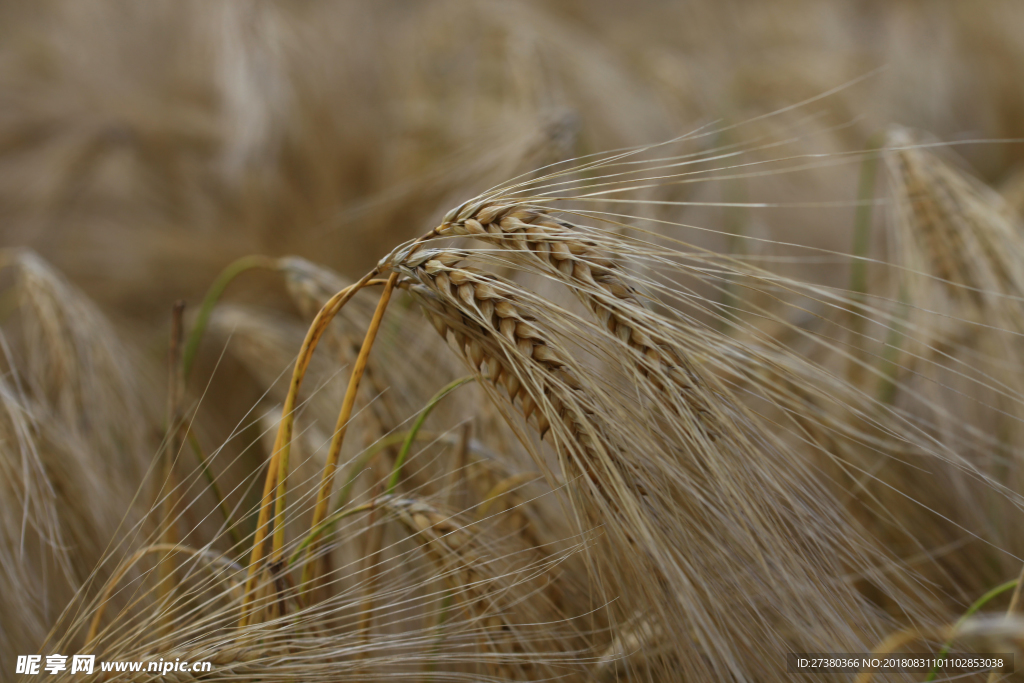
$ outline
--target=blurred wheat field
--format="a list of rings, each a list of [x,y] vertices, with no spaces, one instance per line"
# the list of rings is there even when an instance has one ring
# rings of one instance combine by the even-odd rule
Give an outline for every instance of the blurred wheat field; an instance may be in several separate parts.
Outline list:
[[[187,2],[0,2],[0,482],[0,680],[36,680],[15,672],[20,656],[91,653],[100,661],[212,661],[213,672],[57,674],[55,680],[466,681],[787,681],[786,652],[919,652],[1024,653],[1024,617],[1017,616],[1024,573],[1024,344],[1024,6],[1014,2],[690,1]],[[926,674],[860,674],[858,680],[925,680]],[[963,680],[1012,680],[1021,674],[982,673]]]

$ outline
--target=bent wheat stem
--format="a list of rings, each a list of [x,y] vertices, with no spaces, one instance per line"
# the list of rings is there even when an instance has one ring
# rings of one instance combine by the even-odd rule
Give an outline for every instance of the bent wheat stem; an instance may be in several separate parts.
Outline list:
[[[294,424],[294,413],[298,393],[316,347],[332,319],[351,298],[363,287],[368,285],[378,270],[374,269],[354,284],[337,293],[321,308],[306,334],[296,362],[282,414],[267,472],[261,505],[251,552],[244,598],[238,627],[244,627],[248,620],[249,610],[255,597],[254,591],[257,581],[257,571],[263,559],[263,546],[267,535],[271,507],[273,503],[279,464],[283,456],[286,460],[290,446]]]
[[[295,565],[304,551],[310,548],[320,537],[326,531],[339,521],[360,512],[372,511],[384,501],[381,497],[367,503],[345,510],[336,511],[311,530],[300,543],[288,560],[289,567]]]
[[[360,381],[367,365],[368,358],[395,285],[399,277],[399,273],[392,273],[385,286],[352,371],[349,383],[326,460],[311,527],[316,528],[326,517],[328,505],[338,461],[354,405]],[[283,530],[284,498],[283,491],[284,477],[287,471],[287,458],[280,459],[279,489],[277,511],[278,522],[275,526],[274,557],[278,559],[283,545]],[[312,577],[311,563],[307,563],[303,571],[302,585],[304,586]],[[315,550],[315,546],[311,546],[308,551],[310,557]]]
[[[851,311],[852,338],[856,344],[853,348],[853,355],[848,363],[847,378],[853,385],[859,385],[863,378],[866,352],[862,347],[863,341],[864,315],[862,311],[866,301],[868,277],[867,258],[870,247],[873,225],[874,193],[878,163],[880,158],[879,149],[883,142],[881,135],[875,134],[868,140],[865,150],[866,154],[861,166],[858,187],[858,205],[856,211],[852,250],[854,258],[850,266],[849,290],[858,309]]]
[[[334,507],[335,511],[332,516],[341,510],[348,501],[356,481],[361,473],[378,453],[389,447],[405,443],[409,436],[409,432],[399,432],[382,438],[362,453],[353,463],[350,467],[350,473],[340,492]],[[441,438],[438,434],[420,431],[415,437],[414,441],[432,441]]]

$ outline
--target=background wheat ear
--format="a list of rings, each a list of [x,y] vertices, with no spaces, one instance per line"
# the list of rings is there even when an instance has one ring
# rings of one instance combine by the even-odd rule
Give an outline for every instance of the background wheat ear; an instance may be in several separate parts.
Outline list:
[[[6,668],[12,652],[35,650],[60,620],[71,595],[108,577],[113,568],[104,555],[118,528],[131,527],[145,512],[132,495],[147,468],[145,453],[156,445],[149,431],[155,420],[139,383],[145,372],[142,360],[127,351],[111,325],[94,304],[37,255],[24,249],[6,253],[5,264],[13,278],[6,292],[15,307],[0,333],[3,368],[3,438],[0,445],[7,492],[3,497],[3,540],[0,546],[6,614],[23,614],[23,628],[0,630],[5,641],[0,660]],[[117,555],[130,551],[133,541],[129,538],[112,544]]]
[[[910,458],[928,457],[935,484],[920,492],[921,509],[906,511],[918,538],[949,538],[952,523],[962,528],[988,528],[1005,548],[1020,548],[1019,541],[996,530],[1007,515],[1016,516],[1011,501],[1020,489],[1019,446],[1023,377],[1019,371],[1022,276],[1024,267],[1019,248],[1020,222],[998,193],[981,182],[951,150],[940,149],[928,136],[904,129],[893,129],[883,153],[888,168],[893,202],[888,232],[888,265],[878,270],[889,284],[876,287],[875,320],[888,320],[876,336],[875,364],[884,374],[867,388],[885,404],[895,406],[894,417],[914,424],[913,431],[901,426],[909,443],[902,449]],[[976,594],[1017,572],[1017,560],[995,555],[984,571],[950,556],[933,568]],[[892,481],[905,491],[923,478],[898,464],[892,471]],[[993,489],[1001,492],[987,511],[976,504]]]

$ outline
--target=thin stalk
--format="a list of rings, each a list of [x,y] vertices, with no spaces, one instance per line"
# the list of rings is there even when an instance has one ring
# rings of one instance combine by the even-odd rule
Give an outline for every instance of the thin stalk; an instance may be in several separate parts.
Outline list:
[[[393,434],[383,437],[366,449],[351,465],[351,472],[339,493],[338,499],[334,506],[335,514],[345,506],[351,496],[351,492],[358,477],[377,454],[389,447],[400,444],[406,441],[410,432],[406,431]],[[421,441],[426,440],[433,440],[438,438],[437,433],[421,433],[414,436],[415,440]]]
[[[300,551],[308,547],[310,542],[317,539],[325,532],[331,534],[337,521],[346,516],[343,509],[350,497],[356,481],[362,472],[378,453],[387,448],[404,442],[407,438],[409,432],[401,432],[383,437],[363,452],[351,466],[351,471],[344,485],[340,491],[332,513],[317,527],[306,538],[300,546]],[[415,436],[416,440],[432,440],[438,437],[433,433],[421,433]],[[294,555],[289,562],[289,566],[293,565],[297,559]]]
[[[294,414],[298,393],[316,347],[332,319],[341,309],[360,289],[368,284],[377,271],[373,270],[356,283],[338,293],[325,303],[313,321],[302,344],[293,373],[267,472],[261,505],[254,536],[239,626],[244,627],[248,621],[249,609],[255,597],[254,591],[257,580],[256,574],[263,558],[264,543],[268,532],[271,507],[274,503],[279,464],[282,458],[286,459],[291,443],[294,424]]]
[[[450,509],[464,509],[462,502],[463,482],[466,475],[466,468],[468,461],[469,448],[472,426],[472,422],[466,422],[463,426],[454,458],[453,466],[451,470],[445,487],[447,492],[446,497],[446,506]]]
[[[329,516],[306,535],[288,560],[288,567],[294,566],[298,561],[301,554],[305,551],[326,531],[340,520],[361,512],[371,511],[384,502],[385,498],[378,498],[371,501],[349,509],[337,511]]]
[[[241,538],[237,529],[231,518],[231,514],[224,498],[201,447],[197,437],[192,429],[188,429],[187,438],[190,445],[199,462],[200,466],[212,492],[216,499],[218,507],[223,517],[227,531],[231,537],[233,546],[241,544]]]
[[[182,366],[183,377],[187,381],[200,344],[213,310],[218,301],[230,283],[239,275],[249,270],[257,268],[276,269],[276,263],[274,259],[259,255],[250,255],[238,259],[227,266],[218,276],[207,292],[202,302],[193,328],[190,333],[183,353]]]
[[[359,384],[368,362],[369,355],[399,275],[396,271],[388,279],[366,333],[363,344],[356,359],[342,406],[337,419],[336,426],[324,468],[311,528],[318,527],[327,515],[328,505],[338,461],[354,406]],[[283,548],[284,478],[287,471],[287,458],[282,458],[279,462],[279,476],[274,543],[274,559],[279,559]],[[308,562],[304,566],[301,584],[305,586],[312,577],[312,563]],[[312,555],[316,548],[310,547],[307,554]]]
[[[474,376],[466,376],[455,381],[444,387],[432,397],[418,417],[408,434],[397,457],[391,473],[386,491],[387,494],[393,494],[399,482],[401,475],[401,470],[419,431],[432,411],[444,397],[459,387],[474,380]]]
[[[867,291],[867,265],[866,258],[869,252],[873,222],[874,196],[879,158],[879,151],[884,139],[883,135],[875,134],[870,137],[865,146],[865,156],[860,169],[853,238],[852,253],[856,257],[851,264],[849,288],[851,292],[863,296]]]
[[[942,658],[949,653],[956,633],[965,621],[976,613],[984,606],[997,597],[1008,591],[1017,587],[1019,582],[1019,579],[1014,579],[998,586],[988,591],[972,604],[956,622],[949,637],[938,654],[938,658]],[[928,683],[936,679],[938,671],[937,667],[933,667],[925,680]]]
[[[897,317],[892,321],[882,353],[881,366],[882,377],[880,378],[877,391],[878,399],[882,404],[889,405],[895,400],[898,378],[898,361],[901,354],[901,346],[904,337],[903,326],[903,320],[906,316],[908,307],[905,302],[906,298],[901,292],[900,302],[897,311]]]
[[[363,555],[366,559],[366,568],[370,575],[365,585],[360,613],[358,630],[360,635],[360,641],[364,647],[362,655],[358,658],[365,658],[369,656],[369,649],[364,646],[369,642],[373,621],[374,597],[377,591],[377,585],[379,580],[383,542],[384,523],[377,519],[377,512],[380,508],[376,507],[371,511],[367,541],[367,552]],[[375,498],[380,498],[379,487]]]
[[[856,340],[863,336],[864,316],[862,312],[867,292],[867,258],[870,246],[873,223],[873,204],[879,157],[879,150],[884,140],[883,134],[875,134],[870,137],[865,147],[866,154],[861,165],[857,194],[858,204],[856,209],[853,236],[852,253],[854,257],[850,266],[850,275],[849,288],[853,302],[850,321],[851,339],[854,343],[852,354],[848,364],[847,379],[856,386],[863,378],[866,351]]]
[[[168,377],[167,432],[166,445],[163,454],[163,481],[160,491],[160,513],[159,526],[161,542],[166,546],[176,546],[179,540],[175,521],[179,495],[174,476],[174,464],[183,442],[183,425],[180,414],[180,403],[182,392],[181,346],[183,338],[183,320],[185,303],[177,300],[172,310],[172,325],[168,355]],[[175,570],[170,551],[160,554],[157,566],[157,588],[158,602],[161,610],[172,603]],[[165,613],[160,616],[160,632],[165,636],[170,630],[170,615]]]
[[[746,240],[742,239],[746,234],[749,215],[746,208],[741,206],[746,200],[745,188],[741,181],[726,184],[725,193],[725,202],[734,206],[725,207],[723,219],[724,232],[728,234],[727,247],[730,256],[743,255],[746,251]],[[723,277],[724,282],[721,287],[721,302],[718,324],[720,331],[727,333],[733,330],[740,319],[740,310],[743,302],[738,290],[737,273],[726,273]]]
[[[254,590],[257,583],[257,571],[263,560],[264,542],[268,533],[270,510],[276,499],[277,477],[281,470],[280,461],[287,461],[294,424],[294,412],[298,392],[317,344],[333,318],[350,299],[362,288],[375,283],[372,279],[379,271],[375,267],[356,283],[346,288],[328,300],[318,313],[311,325],[301,347],[292,378],[268,469],[249,565],[244,598],[238,627],[244,627],[248,621],[250,608],[255,597]],[[414,242],[410,249],[436,235],[436,228],[423,235]],[[384,285],[393,287],[398,274],[392,274]]]

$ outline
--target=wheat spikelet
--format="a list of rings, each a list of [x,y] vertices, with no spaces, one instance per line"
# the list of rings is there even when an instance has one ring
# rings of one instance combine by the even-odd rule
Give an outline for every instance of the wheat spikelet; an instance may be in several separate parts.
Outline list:
[[[920,496],[923,503],[966,528],[987,530],[1004,547],[1020,549],[1018,540],[995,530],[1002,516],[1012,514],[1014,505],[1007,497],[1015,497],[1022,483],[1020,439],[1024,422],[1024,376],[1019,370],[1024,351],[1020,341],[1024,287],[1024,260],[1019,249],[1020,220],[997,193],[964,170],[954,157],[928,148],[921,135],[902,129],[892,130],[885,155],[892,177],[895,208],[891,261],[901,269],[894,276],[904,311],[891,401],[922,428],[914,448],[926,452],[942,451],[942,461],[931,470],[937,481]],[[936,538],[949,533],[945,520],[923,515],[914,525],[919,536]],[[983,586],[1016,569],[1017,561],[1007,562],[994,553],[993,565],[999,568],[976,585]],[[949,560],[961,584],[978,580],[978,568]],[[1001,490],[1000,501],[984,512],[977,502],[993,488]],[[905,471],[906,487],[921,476]],[[928,438],[938,446],[921,443]]]
[[[706,401],[697,388],[706,389],[694,365],[676,351],[668,340],[652,335],[636,324],[642,308],[635,289],[627,283],[613,261],[605,256],[599,244],[570,223],[550,217],[547,212],[526,206],[489,204],[472,204],[448,216],[437,234],[469,236],[486,240],[512,252],[514,257],[539,267],[541,271],[565,282],[595,314],[604,328],[615,338],[633,352],[644,376],[654,381],[656,390],[664,391],[670,386],[682,394],[693,420],[713,440],[718,432]]]
[[[458,524],[455,518],[424,502],[403,497],[388,497],[382,503],[416,538],[468,615],[468,624],[478,623],[485,647],[496,652],[525,654],[535,662],[515,664],[514,660],[489,667],[497,677],[524,677],[528,679],[555,673],[544,662],[544,652],[575,651],[579,646],[551,594],[556,578],[536,571],[539,566],[532,561],[516,557],[515,544],[501,543],[502,553],[482,542],[484,529],[477,526],[468,527]],[[526,626],[542,618],[554,627],[545,634],[546,644],[531,643],[532,635]]]
[[[500,382],[512,400],[520,400],[525,419],[535,418],[535,426],[542,438],[553,429],[548,417],[553,412],[569,430],[571,440],[583,448],[583,455],[576,455],[575,466],[584,469],[601,460],[598,452],[600,436],[593,434],[593,426],[582,411],[574,406],[575,401],[566,402],[566,397],[580,388],[579,382],[561,353],[545,339],[533,316],[516,306],[517,299],[512,288],[485,274],[455,267],[466,255],[455,252],[435,252],[425,251],[412,256],[416,261],[396,265],[431,289],[433,297],[419,289],[413,292],[427,299],[429,313],[436,329],[471,366],[473,370],[492,383]],[[521,369],[505,357],[489,338],[498,332],[520,356],[543,370],[539,384],[544,388],[541,395],[534,394],[530,383],[520,376]],[[467,333],[460,306],[468,306],[485,326],[474,335]],[[544,401],[550,402],[550,410],[537,411],[537,406]],[[589,485],[600,485],[600,478],[591,477]]]
[[[1013,315],[1019,306],[1004,295],[1020,298],[1024,291],[1024,267],[1017,248],[1019,220],[1008,211],[998,194],[932,152],[915,148],[915,138],[907,131],[898,128],[890,136],[887,158],[895,181],[894,192],[899,213],[898,227],[899,249],[896,255],[914,270],[937,278],[950,299],[961,304],[961,317],[970,315],[971,309],[985,316],[998,316],[1001,322],[1020,326],[1019,316]]]

